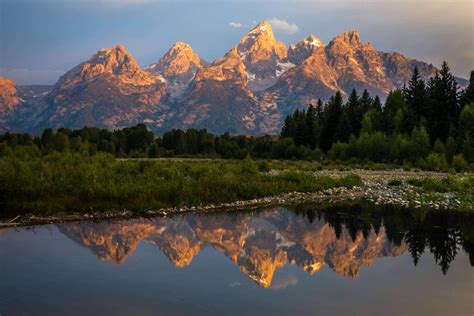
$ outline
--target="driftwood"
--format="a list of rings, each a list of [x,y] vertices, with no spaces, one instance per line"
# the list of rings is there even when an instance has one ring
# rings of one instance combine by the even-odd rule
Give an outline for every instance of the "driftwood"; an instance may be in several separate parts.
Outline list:
[[[8,223],[12,223],[16,221],[16,220],[20,218],[20,215],[19,215],[14,218],[8,221]]]

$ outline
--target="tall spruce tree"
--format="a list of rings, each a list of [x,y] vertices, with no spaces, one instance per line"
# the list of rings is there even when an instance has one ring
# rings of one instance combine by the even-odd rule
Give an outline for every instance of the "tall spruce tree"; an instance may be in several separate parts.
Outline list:
[[[306,113],[306,135],[305,144],[312,148],[313,150],[317,145],[317,115],[315,107],[311,104],[310,104]]]
[[[342,106],[343,102],[341,93],[339,91],[332,97],[331,97],[325,108],[324,113],[323,123],[320,140],[320,148],[326,151],[330,149],[330,148],[334,142],[337,129],[338,128],[342,113]]]
[[[413,71],[413,74],[408,86],[404,89],[405,97],[407,105],[407,110],[405,124],[405,130],[407,133],[411,133],[414,127],[419,125],[423,117],[427,119],[427,95],[425,82],[421,79],[418,68],[416,66]]]
[[[363,114],[362,109],[360,103],[359,97],[355,89],[353,89],[349,97],[345,107],[344,120],[347,120],[346,127],[349,128],[346,132],[349,135],[345,138],[348,139],[348,136],[352,134],[358,137],[361,127],[361,123]]]
[[[373,102],[372,108],[377,111],[382,111],[382,103],[378,95],[376,95]]]
[[[324,111],[323,107],[323,103],[321,99],[318,99],[318,101],[316,107],[316,116],[318,128],[320,130],[322,125],[323,119],[323,111]]]
[[[460,115],[460,108],[458,100],[457,83],[453,75],[451,74],[450,69],[447,63],[443,62],[442,67],[439,73],[437,72],[434,77],[430,79],[428,90],[430,106],[429,113],[427,120],[428,124],[428,128],[431,140],[433,142],[437,139],[446,140],[449,135],[453,133]]]
[[[294,115],[294,119],[296,123],[296,133],[294,138],[295,144],[300,145],[306,145],[308,131],[306,117],[306,111],[304,110],[299,111],[297,110]]]
[[[318,146],[319,146],[320,141],[321,133],[323,122],[323,103],[320,98],[318,100],[315,111],[316,113],[316,123],[315,132],[316,138],[315,145]]]
[[[463,92],[461,96],[461,106],[464,106],[473,102],[474,102],[474,70],[472,71],[471,72],[470,77],[469,84]]]
[[[292,114],[289,114],[285,119],[282,129],[281,134],[282,137],[287,137],[292,138],[295,136],[296,132],[296,123],[294,119]]]
[[[373,100],[369,93],[367,89],[365,89],[362,94],[361,98],[360,99],[360,105],[362,113],[361,117],[368,111],[371,109],[373,102]]]
[[[335,132],[333,142],[346,142],[348,141],[350,136],[355,134],[351,133],[351,129],[352,131],[351,119],[348,111],[347,106],[343,106],[342,113],[339,120],[339,123]]]

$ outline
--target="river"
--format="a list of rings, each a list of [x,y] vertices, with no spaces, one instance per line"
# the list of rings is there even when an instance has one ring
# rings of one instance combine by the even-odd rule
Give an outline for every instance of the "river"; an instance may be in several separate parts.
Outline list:
[[[0,315],[279,315],[472,315],[474,310],[474,215],[462,213],[417,211],[388,207],[354,204],[350,205],[273,207],[250,211],[184,214],[176,216],[95,222],[82,222],[0,230]]]

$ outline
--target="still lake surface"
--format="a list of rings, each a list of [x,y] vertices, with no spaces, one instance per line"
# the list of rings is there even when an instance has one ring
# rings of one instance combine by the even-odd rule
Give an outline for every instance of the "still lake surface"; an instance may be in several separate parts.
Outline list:
[[[474,215],[444,212],[413,211],[354,204],[350,206],[329,206],[275,207],[254,211],[197,214],[100,222],[84,222],[0,230],[0,315],[276,315],[474,315]]]

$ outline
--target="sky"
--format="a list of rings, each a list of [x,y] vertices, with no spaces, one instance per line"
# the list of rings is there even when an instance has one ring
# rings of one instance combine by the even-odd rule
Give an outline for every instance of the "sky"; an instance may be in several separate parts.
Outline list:
[[[440,66],[443,60],[447,61],[456,75],[467,78],[474,67],[474,0],[279,0],[66,0],[0,0],[0,75],[12,79],[19,84],[54,84],[61,75],[74,66],[87,59],[100,48],[106,48],[118,43],[122,43],[142,67],[158,61],[175,41],[185,41],[205,60],[210,61],[223,55],[255,24],[264,20],[270,21],[277,39],[287,44],[295,43],[312,33],[327,43],[335,36],[346,31],[356,29],[364,42],[370,41],[377,50],[393,51]]]

